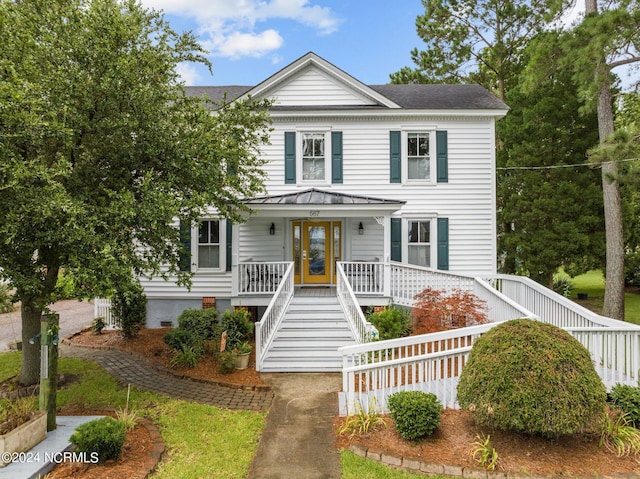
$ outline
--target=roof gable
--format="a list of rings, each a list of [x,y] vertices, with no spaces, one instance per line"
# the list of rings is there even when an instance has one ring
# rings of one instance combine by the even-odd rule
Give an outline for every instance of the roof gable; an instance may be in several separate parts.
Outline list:
[[[321,106],[359,107],[364,106],[372,106],[392,108],[401,108],[395,102],[351,76],[315,54],[310,52],[292,63],[248,91],[244,96],[251,96],[255,98],[266,98],[274,100],[274,105],[278,107]]]

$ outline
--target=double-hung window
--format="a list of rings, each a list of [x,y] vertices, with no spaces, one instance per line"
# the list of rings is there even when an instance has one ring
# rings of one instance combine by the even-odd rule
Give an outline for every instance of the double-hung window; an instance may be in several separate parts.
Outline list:
[[[416,180],[421,181],[431,181],[431,162],[432,158],[431,145],[431,133],[427,132],[407,132],[406,148],[407,168],[407,180],[412,181]]]
[[[434,169],[433,164],[434,155],[432,150],[434,145],[433,137],[433,132],[425,131],[421,132],[415,131],[406,132],[404,154],[406,165],[406,182],[430,182],[434,181],[432,173]]]
[[[220,222],[217,220],[202,220],[199,226],[198,241],[198,253],[197,264],[199,269],[220,269],[221,248],[220,241]]]
[[[431,220],[408,220],[407,224],[408,228],[408,263],[427,267],[431,266]]]
[[[317,182],[323,182],[327,180],[326,173],[327,169],[326,162],[325,134],[321,132],[315,132],[311,133],[302,133],[302,152],[301,156],[302,160],[302,181]]]

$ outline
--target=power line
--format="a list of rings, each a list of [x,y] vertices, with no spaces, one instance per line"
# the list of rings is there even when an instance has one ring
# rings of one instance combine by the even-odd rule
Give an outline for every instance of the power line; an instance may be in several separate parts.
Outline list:
[[[546,170],[564,168],[584,167],[585,166],[592,168],[599,168],[603,164],[618,163],[635,161],[639,161],[640,158],[630,158],[628,159],[614,160],[610,161],[595,163],[588,162],[588,163],[571,164],[563,165],[536,166],[506,167],[497,167],[496,170]]]

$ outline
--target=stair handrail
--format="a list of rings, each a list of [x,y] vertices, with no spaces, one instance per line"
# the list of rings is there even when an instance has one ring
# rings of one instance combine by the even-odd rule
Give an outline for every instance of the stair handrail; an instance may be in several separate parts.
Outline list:
[[[368,342],[378,337],[378,330],[371,323],[367,321],[357,300],[347,276],[344,270],[342,262],[337,262],[337,277],[336,286],[337,296],[350,328],[359,344]]]
[[[255,323],[256,366],[256,371],[260,371],[264,362],[265,356],[274,337],[282,321],[294,294],[294,287],[293,262],[289,262],[288,266],[282,277],[278,286],[265,312],[260,321]]]

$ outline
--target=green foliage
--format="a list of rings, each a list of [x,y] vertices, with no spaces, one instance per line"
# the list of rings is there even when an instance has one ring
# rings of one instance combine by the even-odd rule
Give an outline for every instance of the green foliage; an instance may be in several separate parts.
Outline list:
[[[625,254],[624,267],[625,284],[629,286],[634,286],[640,288],[640,246],[633,252],[630,251]]]
[[[202,342],[200,338],[196,333],[182,329],[173,329],[163,336],[163,340],[170,348],[176,351],[180,351],[200,345]]]
[[[480,465],[488,470],[495,470],[498,459],[498,454],[491,444],[490,435],[485,436],[482,434],[476,437],[477,440],[472,444],[472,448],[470,453],[473,459],[477,461]]]
[[[111,299],[112,305],[112,312],[115,324],[122,332],[125,338],[132,338],[136,336],[140,329],[144,326],[146,319],[146,307],[147,299],[139,282],[130,282],[120,286],[113,295]]]
[[[565,297],[570,297],[575,287],[569,276],[565,274],[556,273],[553,277],[553,291]]]
[[[219,339],[221,334],[221,327],[219,323],[219,315],[217,309],[212,308],[206,309],[185,309],[178,317],[178,329],[193,333],[200,341],[215,339]]]
[[[620,384],[613,386],[609,395],[609,403],[614,407],[624,412],[626,420],[633,426],[640,429],[640,387]]]
[[[169,366],[173,368],[194,368],[202,356],[203,352],[202,348],[198,346],[183,346],[181,350],[177,351],[176,352],[169,362]]]
[[[375,312],[367,315],[367,320],[376,327],[379,333],[379,340],[393,339],[407,336],[411,330],[411,317],[408,309],[397,307],[387,307],[383,311]]]
[[[628,415],[620,411],[608,411],[602,415],[601,426],[601,430],[600,447],[604,446],[612,452],[620,456],[628,455],[632,453],[636,454],[640,452],[640,431],[634,427],[628,419]]]
[[[223,313],[221,320],[221,324],[222,330],[227,332],[227,338],[226,349],[232,350],[238,346],[239,344],[248,340],[253,332],[254,326],[250,319],[250,313],[240,308],[233,310],[228,310]]]
[[[130,431],[134,429],[141,419],[138,413],[134,410],[126,408],[124,409],[120,408],[116,410],[116,420],[124,425],[126,431]]]
[[[550,324],[524,319],[518,319],[499,324],[476,340],[461,374],[457,392],[458,402],[462,408],[472,412],[475,421],[482,426],[551,437],[583,431],[601,416],[606,403],[606,391],[594,368],[588,351],[574,338],[566,332]]]
[[[388,397],[388,406],[390,411],[391,417],[395,422],[395,427],[397,431],[404,439],[414,441],[432,434],[440,424],[442,405],[434,394],[417,391],[400,391]]]
[[[237,344],[237,346],[232,351],[236,354],[247,354],[251,352],[252,348],[250,343],[248,342],[242,342]]]
[[[97,317],[92,321],[92,325],[91,327],[94,334],[101,334],[103,329],[107,326],[106,322],[104,317]]]
[[[125,425],[110,417],[106,417],[83,424],[76,429],[70,439],[71,443],[77,446],[76,452],[84,452],[88,454],[97,453],[99,463],[112,459],[117,459],[120,455],[125,439]]]
[[[235,370],[236,361],[235,356],[232,352],[228,351],[223,351],[225,352],[220,353],[218,357],[218,372],[222,374],[232,374]]]
[[[70,273],[65,270],[61,269],[59,272],[54,294],[56,300],[62,300],[74,298],[76,297],[76,287],[74,277]]]
[[[7,286],[1,283],[0,284],[0,314],[8,313],[13,311],[14,307],[12,297]]]
[[[214,207],[222,217],[241,222],[241,213],[249,209],[241,199],[262,194],[264,174],[259,149],[269,138],[268,101],[251,100],[219,103],[214,116],[206,99],[187,96],[176,67],[186,61],[211,66],[192,32],[179,34],[172,30],[160,11],[146,10],[141,3],[122,0],[33,0],[21,2],[0,1],[0,93],[2,137],[0,144],[0,187],[3,207],[0,224],[0,279],[8,279],[17,291],[17,298],[35,311],[23,320],[23,330],[28,334],[38,329],[40,313],[53,299],[59,269],[71,272],[87,296],[106,296],[132,273],[178,277],[180,284],[188,284],[190,273],[179,269],[181,242],[174,218],[195,221],[206,207]],[[24,381],[37,380],[40,349],[26,347]]]
[[[338,432],[340,435],[347,434],[352,437],[358,434],[366,434],[386,425],[386,421],[380,414],[377,407],[375,396],[373,396],[370,401],[369,406],[366,412],[360,403],[356,403],[357,409],[356,414],[347,417],[343,425],[339,428]]]
[[[0,434],[4,434],[18,427],[31,419],[33,414],[37,409],[36,402],[33,397],[23,397],[15,399],[0,399]]]

